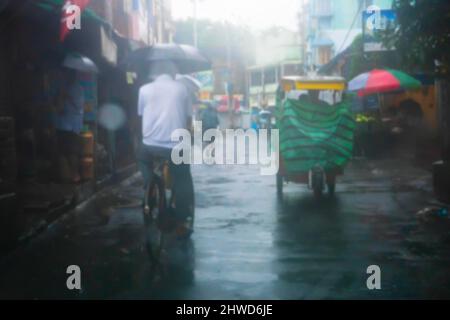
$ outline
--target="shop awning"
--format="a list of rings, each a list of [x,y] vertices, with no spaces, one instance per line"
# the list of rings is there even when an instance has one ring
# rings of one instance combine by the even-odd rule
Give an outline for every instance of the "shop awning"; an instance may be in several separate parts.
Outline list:
[[[331,40],[327,38],[316,38],[318,39],[314,39],[313,43],[312,41],[312,46],[315,47],[322,47],[333,46],[334,44],[335,43]]]
[[[91,49],[93,50],[97,50],[105,61],[111,65],[116,66],[118,58],[118,47],[116,40],[118,37],[117,33],[109,23],[88,7],[83,10],[81,17],[85,22],[92,26],[95,25],[99,28],[92,29],[88,27],[87,32],[95,34],[95,39],[92,38],[92,34],[88,36],[76,33],[72,34],[78,40],[72,39],[77,43],[90,43]],[[33,5],[40,9],[44,10],[58,17],[61,15],[61,9],[65,2],[65,0],[40,0],[33,2]],[[76,49],[77,45],[72,43],[69,47]],[[80,40],[82,37],[84,40]]]

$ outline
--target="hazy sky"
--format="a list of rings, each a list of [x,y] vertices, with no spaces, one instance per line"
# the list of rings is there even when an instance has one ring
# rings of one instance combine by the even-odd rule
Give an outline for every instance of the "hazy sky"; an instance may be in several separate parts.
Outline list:
[[[227,20],[234,23],[245,24],[254,29],[259,30],[275,25],[285,27],[296,32],[297,28],[296,12],[297,13],[300,1],[298,0],[198,0],[198,18],[208,18],[212,20],[219,21]],[[172,10],[174,19],[179,19],[193,16],[193,6],[191,0],[172,0]]]

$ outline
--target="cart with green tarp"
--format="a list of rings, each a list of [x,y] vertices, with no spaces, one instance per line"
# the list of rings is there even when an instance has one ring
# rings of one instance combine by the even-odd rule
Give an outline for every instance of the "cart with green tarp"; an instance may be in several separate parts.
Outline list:
[[[316,196],[320,196],[327,185],[330,194],[334,193],[336,180],[336,176],[343,174],[344,168],[352,156],[355,125],[355,121],[350,109],[350,103],[342,98],[345,87],[345,79],[338,77],[288,77],[282,79],[278,92],[276,112],[277,120],[277,127],[280,133],[280,167],[277,177],[277,191],[280,196],[283,190],[283,182],[288,181],[299,183],[307,183]],[[296,99],[289,98],[287,94],[294,90],[304,92]],[[327,96],[329,103],[319,99],[319,95],[322,91]]]

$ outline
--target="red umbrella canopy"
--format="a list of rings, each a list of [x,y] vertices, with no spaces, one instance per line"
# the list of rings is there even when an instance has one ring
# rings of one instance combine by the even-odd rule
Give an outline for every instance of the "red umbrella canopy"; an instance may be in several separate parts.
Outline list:
[[[378,93],[382,93],[405,89],[416,89],[421,86],[421,82],[405,73],[401,71],[390,69],[376,69],[369,72],[359,75],[350,81],[348,87],[348,91],[357,91],[359,96],[364,96]]]

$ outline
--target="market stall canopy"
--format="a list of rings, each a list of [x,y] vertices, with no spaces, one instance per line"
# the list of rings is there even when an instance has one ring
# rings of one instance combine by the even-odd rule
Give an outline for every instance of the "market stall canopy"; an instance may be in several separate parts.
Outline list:
[[[132,52],[127,59],[126,64],[136,71],[142,70],[143,67],[149,66],[153,63],[157,63],[157,61],[168,60],[173,61],[179,69],[179,73],[186,74],[203,71],[211,69],[211,62],[196,48],[188,45],[176,44],[157,44],[153,46],[138,49]]]
[[[92,73],[98,73],[98,69],[96,65],[92,60],[85,56],[83,56],[79,54],[70,54],[65,57],[65,58],[63,62],[63,66],[70,69],[76,70],[81,72]]]
[[[410,89],[416,89],[421,87],[421,82],[407,74],[401,71],[390,69],[374,69],[374,70],[359,75],[350,81],[348,87],[349,91],[357,92],[359,96],[365,96],[373,94],[390,92],[394,91]]]

